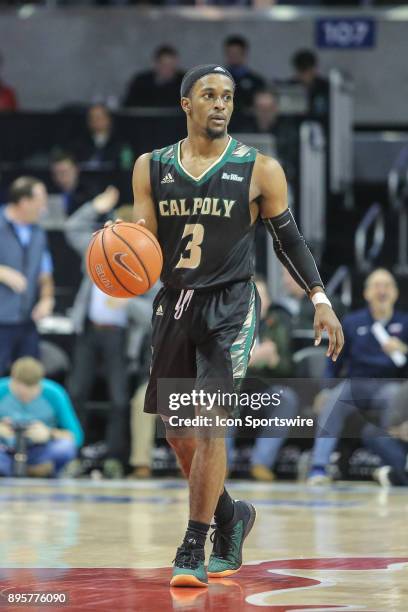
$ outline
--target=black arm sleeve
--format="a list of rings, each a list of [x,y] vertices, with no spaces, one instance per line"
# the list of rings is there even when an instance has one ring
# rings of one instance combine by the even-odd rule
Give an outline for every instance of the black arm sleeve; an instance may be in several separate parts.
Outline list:
[[[324,287],[323,283],[317,269],[315,261],[306,243],[304,238],[300,233],[291,211],[288,209],[278,216],[271,218],[264,218],[263,221],[273,240],[274,249],[279,259],[297,283],[308,293],[316,286]]]

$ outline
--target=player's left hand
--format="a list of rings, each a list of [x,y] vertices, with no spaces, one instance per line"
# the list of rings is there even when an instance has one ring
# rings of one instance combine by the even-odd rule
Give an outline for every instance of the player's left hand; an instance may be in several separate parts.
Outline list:
[[[315,346],[319,346],[321,342],[323,329],[327,331],[329,339],[329,346],[326,355],[334,361],[336,361],[344,345],[344,337],[342,327],[336,315],[331,307],[326,304],[317,304],[316,307],[314,320],[315,342]]]
[[[32,311],[31,316],[34,322],[38,322],[39,320],[52,314],[53,309],[54,305],[54,299],[50,297],[40,299],[34,307]]]

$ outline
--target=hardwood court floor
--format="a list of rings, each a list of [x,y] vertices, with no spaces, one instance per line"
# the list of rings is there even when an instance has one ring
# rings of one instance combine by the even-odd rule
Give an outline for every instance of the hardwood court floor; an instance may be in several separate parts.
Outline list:
[[[231,579],[211,580],[208,589],[169,589],[170,565],[183,533],[187,517],[187,492],[184,482],[177,480],[154,480],[142,482],[4,480],[0,480],[0,610],[76,610],[163,612],[178,611],[254,612],[258,611],[397,612],[408,612],[408,491],[401,489],[386,491],[371,485],[338,484],[328,489],[312,489],[296,484],[264,485],[232,481],[229,488],[234,496],[251,500],[257,506],[258,518],[245,547],[244,567]],[[44,605],[16,606],[7,602],[11,594],[35,592],[66,593],[70,603],[63,606]]]

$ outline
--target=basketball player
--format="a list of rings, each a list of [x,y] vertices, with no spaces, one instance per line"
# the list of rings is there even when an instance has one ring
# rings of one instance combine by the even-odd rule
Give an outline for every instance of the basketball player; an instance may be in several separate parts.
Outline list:
[[[187,138],[178,143],[142,156],[136,161],[133,177],[135,204],[135,220],[143,224],[157,236],[163,250],[164,264],[161,278],[164,286],[154,302],[151,376],[146,395],[145,412],[161,414],[164,421],[168,420],[168,406],[158,405],[157,383],[161,379],[196,379],[196,389],[212,390],[215,379],[221,386],[220,392],[234,392],[234,381],[244,376],[256,334],[258,299],[252,278],[254,273],[254,226],[259,215],[273,239],[277,256],[307,293],[315,306],[315,345],[320,343],[322,330],[327,330],[330,342],[327,355],[336,361],[344,342],[341,326],[326,296],[313,258],[288,208],[285,176],[278,162],[231,138],[226,131],[233,109],[234,79],[226,69],[216,64],[195,67],[185,75],[181,87],[181,105],[187,119]],[[233,501],[224,487],[226,460],[224,437],[194,435],[193,431],[183,437],[167,428],[167,437],[189,482],[190,502],[190,518],[184,539],[176,554],[171,586],[205,587],[208,577],[226,577],[238,571],[242,562],[242,545],[255,520],[255,508],[245,501]],[[204,549],[207,534],[213,515],[215,519],[212,552],[206,572]]]

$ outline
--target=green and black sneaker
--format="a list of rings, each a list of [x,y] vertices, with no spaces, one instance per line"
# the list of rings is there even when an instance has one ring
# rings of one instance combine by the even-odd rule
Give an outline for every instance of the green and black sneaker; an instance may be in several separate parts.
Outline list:
[[[220,527],[215,524],[215,530],[211,535],[211,540],[213,543],[213,550],[210,557],[208,565],[208,576],[214,578],[228,577],[236,573],[240,568],[242,564],[242,550],[244,541],[251,530],[255,521],[256,515],[256,511],[253,505],[244,501],[236,500],[234,503],[234,515],[232,520],[227,524]]]
[[[208,587],[208,579],[205,567],[205,554],[204,549],[193,547],[183,543],[177,550],[176,557],[174,561],[174,565],[172,578],[170,582],[170,586],[175,587]]]

